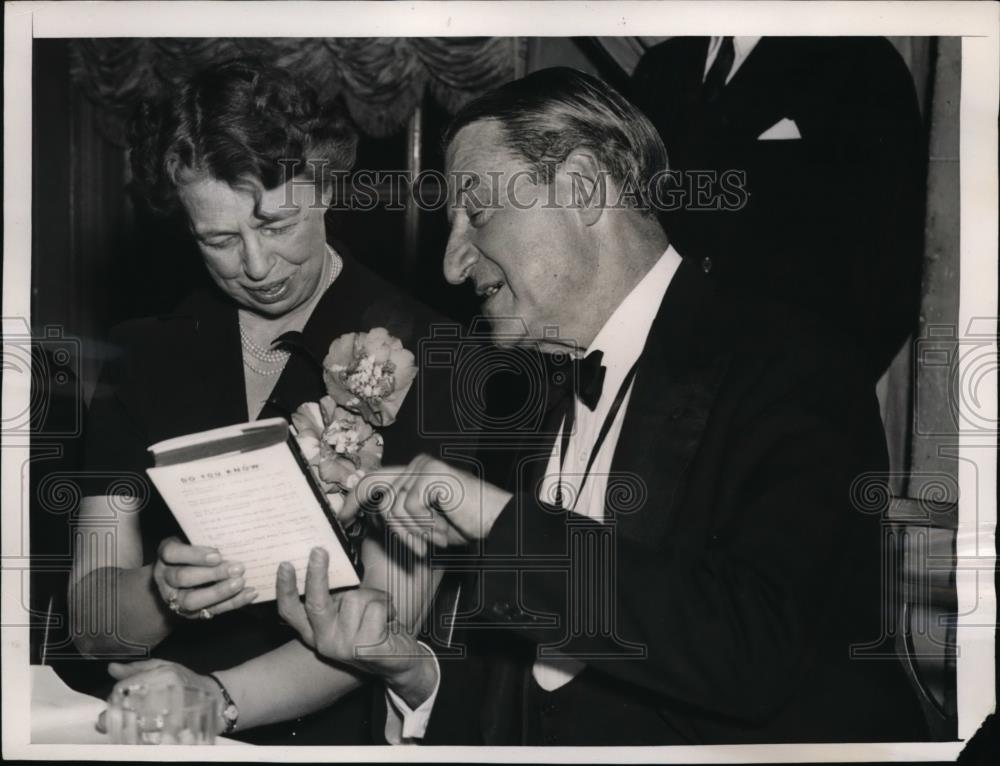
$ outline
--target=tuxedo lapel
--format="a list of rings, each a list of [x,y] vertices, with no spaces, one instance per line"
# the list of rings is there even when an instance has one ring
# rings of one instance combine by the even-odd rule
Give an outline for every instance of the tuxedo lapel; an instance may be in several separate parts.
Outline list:
[[[689,154],[704,140],[705,120],[703,77],[710,37],[684,39],[684,49],[674,62],[667,64],[668,68],[677,67],[676,73],[664,72],[662,78],[672,78],[663,87],[654,90],[660,94],[651,100],[647,107],[671,152],[671,164],[682,168],[693,158]]]
[[[702,99],[705,70],[705,65],[710,44],[710,37],[690,39],[690,46],[681,60],[681,71],[677,74],[683,86],[683,94],[687,100]]]
[[[644,348],[613,460],[605,502],[605,518],[616,520],[619,533],[631,540],[652,543],[667,529],[683,477],[699,446],[713,404],[729,362],[729,355],[718,348],[718,333],[710,307],[713,291],[707,278],[693,262],[684,259],[666,293]]]

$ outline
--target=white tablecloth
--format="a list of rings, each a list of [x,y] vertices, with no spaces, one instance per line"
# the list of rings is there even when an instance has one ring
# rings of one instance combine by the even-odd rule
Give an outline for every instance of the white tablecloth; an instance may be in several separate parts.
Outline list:
[[[31,744],[110,744],[108,737],[96,729],[95,724],[99,714],[105,707],[105,701],[76,691],[67,686],[50,666],[32,666],[31,671],[32,690],[31,695]],[[221,745],[250,745],[219,737],[215,743]]]

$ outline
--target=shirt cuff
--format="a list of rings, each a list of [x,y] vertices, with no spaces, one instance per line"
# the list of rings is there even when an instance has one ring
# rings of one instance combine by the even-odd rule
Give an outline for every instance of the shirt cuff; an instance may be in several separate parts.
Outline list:
[[[384,735],[389,745],[416,744],[424,737],[440,685],[441,675],[439,663],[432,649],[426,643],[417,641],[419,645],[425,648],[433,660],[436,676],[434,688],[428,698],[415,709],[411,710],[404,700],[390,688],[386,687],[386,698],[387,714]]]

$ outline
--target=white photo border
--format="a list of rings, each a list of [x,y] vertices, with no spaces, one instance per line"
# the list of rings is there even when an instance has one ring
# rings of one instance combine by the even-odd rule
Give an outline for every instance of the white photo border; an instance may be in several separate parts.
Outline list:
[[[31,122],[32,42],[34,38],[91,37],[526,36],[704,35],[717,34],[962,36],[961,142],[960,329],[974,320],[997,318],[997,113],[1000,100],[1000,4],[971,2],[339,2],[69,2],[9,2],[5,4],[4,215],[3,305],[4,335],[30,323],[31,267]],[[987,715],[994,710],[996,596],[993,577],[996,512],[996,439],[974,434],[959,435],[960,518],[958,536],[959,655],[957,659],[958,741],[909,743],[688,746],[609,748],[529,747],[506,748],[441,747],[158,748],[29,744],[28,629],[19,610],[28,553],[27,440],[2,433],[2,612],[3,754],[5,758],[96,760],[270,760],[291,762],[321,760],[392,761],[752,763],[953,760]],[[31,395],[27,380],[5,374],[2,407],[4,423],[12,413],[25,412]],[[979,394],[985,399],[975,417],[996,422],[996,375]]]

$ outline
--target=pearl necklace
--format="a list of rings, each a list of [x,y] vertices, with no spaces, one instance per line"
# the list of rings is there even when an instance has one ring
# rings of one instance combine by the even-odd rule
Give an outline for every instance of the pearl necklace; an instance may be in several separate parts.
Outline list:
[[[261,376],[269,377],[277,374],[283,371],[285,362],[287,358],[281,362],[278,366],[268,370],[261,369],[254,366],[245,356],[243,361],[244,367]]]
[[[290,355],[289,351],[268,348],[260,345],[251,338],[245,328],[241,319],[239,325],[241,344],[244,351],[243,360],[245,367],[255,373],[262,376],[272,376],[281,372]],[[325,293],[337,278],[342,270],[343,264],[342,258],[327,244],[327,250],[330,256],[331,266],[329,274],[324,287],[319,294]],[[250,357],[266,364],[276,366],[270,369],[262,369],[255,366],[250,362]]]
[[[276,363],[286,361],[289,355],[288,351],[277,349],[269,349],[261,346],[253,341],[249,336],[241,323],[240,330],[241,342],[244,349],[248,355],[260,361],[268,363]]]

